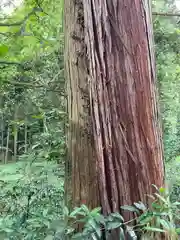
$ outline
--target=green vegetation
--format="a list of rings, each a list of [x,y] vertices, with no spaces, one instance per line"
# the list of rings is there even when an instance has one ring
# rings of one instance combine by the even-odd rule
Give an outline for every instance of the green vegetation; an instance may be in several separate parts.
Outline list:
[[[52,162],[47,162],[40,160],[32,163],[33,156],[31,156],[31,160],[27,164],[24,160],[17,163],[11,163],[0,167],[0,185],[1,189],[0,204],[0,210],[1,214],[0,221],[0,239],[44,239],[46,235],[54,233],[53,225],[62,218],[63,197],[64,193],[63,184],[63,167],[61,170],[60,166]]]
[[[169,234],[169,240],[178,239],[180,220],[180,117],[180,25],[178,17],[164,17],[158,16],[154,17],[155,42],[157,62],[157,72],[160,96],[161,116],[163,127],[163,137],[165,152],[167,179],[172,185],[168,194],[165,189],[160,189],[153,198],[152,208],[148,210],[143,203],[138,203],[133,206],[127,206],[123,209],[134,211],[136,223],[134,230],[128,225],[119,213],[114,213],[106,217],[102,215],[100,208],[90,210],[84,205],[78,206],[70,214],[64,203],[64,165],[66,152],[65,139],[65,131],[67,120],[65,109],[66,105],[66,97],[64,75],[63,48],[63,0],[45,0],[41,2],[30,0],[26,0],[20,7],[13,12],[11,20],[7,19],[2,15],[0,22],[0,35],[1,39],[0,48],[0,240],[17,240],[24,239],[29,240],[78,239],[101,239],[103,233],[108,235],[108,231],[115,229],[121,230],[121,240],[126,233],[136,235],[137,230],[148,239],[154,239],[154,232]],[[173,3],[168,3],[153,1],[155,11],[176,11]],[[83,233],[76,233],[76,225],[84,222]],[[13,22],[22,24],[13,26]]]

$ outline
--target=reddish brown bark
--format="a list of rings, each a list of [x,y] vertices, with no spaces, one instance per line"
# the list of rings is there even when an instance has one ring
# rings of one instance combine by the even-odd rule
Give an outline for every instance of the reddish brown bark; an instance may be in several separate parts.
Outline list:
[[[152,192],[152,184],[159,186],[163,185],[164,171],[160,130],[157,115],[155,76],[151,21],[149,11],[149,2],[144,6],[142,0],[85,0],[79,1],[65,0],[66,16],[66,66],[68,85],[70,130],[69,131],[69,146],[70,160],[73,164],[72,171],[73,181],[72,190],[73,201],[76,200],[76,204],[82,200],[81,194],[87,200],[89,205],[100,204],[103,208],[103,214],[119,211],[121,205],[130,204],[136,201],[146,201],[145,194]],[[78,87],[79,81],[87,91],[87,96],[90,101],[90,105],[86,103],[86,110],[90,108],[91,112],[90,117],[86,113],[86,121],[80,121],[80,115],[84,113],[82,96]],[[89,130],[91,136],[91,124],[92,120],[93,139],[94,145],[82,138],[81,126],[88,122]],[[93,179],[94,187],[96,183],[96,168],[98,175],[98,190],[93,191],[90,187]],[[95,157],[91,154],[94,150],[95,145]],[[86,57],[84,54],[86,49]],[[92,200],[94,204],[90,204]]]
[[[145,6],[141,0],[108,1],[104,0],[95,1],[93,0],[84,0],[85,32],[85,41],[87,48],[87,52],[89,63],[89,88],[91,99],[91,106],[95,144],[96,148],[97,165],[100,189],[100,198],[104,213],[109,213],[113,211],[118,211],[121,205],[130,204],[139,200],[145,201],[145,194],[153,192],[151,184],[162,185],[164,172],[163,163],[162,150],[159,125],[157,120],[155,74],[153,53],[152,50],[152,33],[148,1]]]

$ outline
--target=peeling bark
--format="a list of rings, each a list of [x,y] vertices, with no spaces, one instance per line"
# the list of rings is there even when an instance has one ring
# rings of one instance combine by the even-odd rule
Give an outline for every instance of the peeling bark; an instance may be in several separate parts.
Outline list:
[[[139,199],[144,200],[144,193],[151,193],[151,184],[155,184],[159,186],[163,185],[163,164],[162,149],[157,118],[154,60],[152,49],[152,33],[151,29],[148,4],[145,6],[140,0],[128,1],[115,1],[110,2],[105,0],[97,1],[89,0],[85,0],[84,5],[85,27],[86,31],[85,36],[85,41],[88,49],[89,69],[89,86],[91,97],[91,107],[93,118],[93,122],[94,136],[97,155],[97,161],[99,173],[100,195],[101,203],[105,213],[118,210],[120,205],[130,204]]]
[[[93,120],[93,128],[96,152],[98,175],[98,180],[100,192],[100,199],[104,214],[116,211],[124,204],[131,204],[136,201],[141,200],[146,202],[145,194],[152,192],[152,184],[159,186],[163,185],[164,172],[162,150],[160,131],[157,114],[155,74],[153,46],[152,26],[150,16],[149,2],[144,3],[140,0],[113,1],[101,0],[97,1],[91,0],[84,0],[85,34],[85,41],[87,48],[87,52],[89,63],[89,88],[90,94],[91,112]]]
[[[70,157],[72,164],[72,177],[74,182],[72,186],[74,204],[78,204],[84,196],[90,205],[100,204],[105,215],[120,210],[120,206],[130,204],[140,200],[146,202],[145,194],[152,194],[152,183],[159,187],[163,185],[164,176],[163,155],[161,139],[161,133],[157,115],[158,113],[156,99],[156,82],[154,62],[153,41],[150,6],[148,1],[136,0],[95,0],[84,0],[80,1],[66,0],[65,5],[66,24],[65,28],[66,32],[66,68],[68,84],[68,107],[70,123],[68,142]],[[85,126],[88,121],[89,129],[93,136],[93,144],[82,138],[81,126]],[[98,188],[93,191],[87,191],[92,179],[96,179],[96,170],[97,168]],[[79,84],[85,87],[89,103],[82,99],[80,91]],[[83,15],[81,23],[77,25],[79,12]],[[82,106],[85,102],[86,108],[90,110],[90,114],[85,113]],[[77,58],[77,51],[83,53],[83,57]],[[129,219],[132,215],[123,213],[125,219]],[[85,121],[80,119],[81,114],[86,116]],[[75,31],[76,35],[70,38],[70,33]],[[96,201],[90,204],[95,197]]]
[[[83,14],[83,7],[82,2],[78,1],[66,0],[65,3],[65,68],[67,84],[68,100],[68,104],[67,108],[69,119],[69,123],[67,139],[68,153],[66,165],[66,178],[65,185],[67,198],[67,202],[69,202],[69,206],[78,206],[82,203],[88,205],[91,209],[99,205],[98,198],[98,193],[97,186],[98,188],[96,173],[96,166],[93,140],[91,122],[90,118],[89,97],[87,86],[87,70],[84,40],[84,28],[83,23],[84,19]]]

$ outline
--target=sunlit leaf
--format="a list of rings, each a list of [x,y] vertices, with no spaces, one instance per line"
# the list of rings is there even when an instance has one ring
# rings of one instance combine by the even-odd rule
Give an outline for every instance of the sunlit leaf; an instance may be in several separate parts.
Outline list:
[[[141,213],[139,211],[136,207],[132,206],[124,205],[126,206],[122,206],[121,209],[126,210],[131,212],[135,212],[139,214]]]
[[[0,57],[4,57],[8,52],[9,49],[7,45],[0,45]]]
[[[160,219],[160,223],[163,228],[167,230],[170,228],[169,224],[166,220],[162,219]]]
[[[134,203],[135,207],[140,210],[145,211],[147,210],[147,207],[141,202],[137,202],[139,203]]]

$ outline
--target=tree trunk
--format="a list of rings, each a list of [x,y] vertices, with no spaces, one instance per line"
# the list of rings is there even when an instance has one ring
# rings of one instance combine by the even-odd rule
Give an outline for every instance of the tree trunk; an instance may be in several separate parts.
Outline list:
[[[10,132],[10,128],[8,124],[7,135],[6,146],[6,150],[5,154],[4,163],[7,164],[8,160],[8,158],[9,154],[8,156],[9,150],[9,146]]]
[[[66,0],[64,4],[65,10],[65,69],[67,82],[68,100],[68,104],[67,108],[69,116],[69,124],[67,142],[68,150],[67,148],[68,155],[66,165],[66,179],[65,184],[67,203],[70,206],[77,206],[83,203],[93,208],[99,205],[98,196],[96,170],[96,161],[94,153],[94,149],[92,135],[92,130],[90,118],[89,98],[87,86],[87,66],[85,61],[86,59],[84,49],[85,46],[83,41],[84,37],[84,30],[80,23],[83,21],[83,12],[82,3],[76,5],[76,1],[70,0]]]
[[[26,154],[27,153],[28,143],[28,130],[27,125],[28,127],[28,122],[27,117],[25,117],[24,130],[24,146],[25,144],[24,149],[24,153]]]
[[[78,204],[82,198],[77,196],[83,195],[89,205],[93,197],[91,191],[83,191],[89,188],[97,170],[99,192],[95,198],[97,203],[102,206],[104,214],[119,211],[120,206],[133,203],[140,200],[146,202],[145,194],[152,193],[152,183],[159,187],[163,185],[164,176],[163,155],[160,129],[157,116],[156,91],[152,27],[149,1],[133,0],[110,0],[101,0],[97,1],[91,0],[84,0],[80,1],[66,0],[65,5],[66,12],[65,41],[66,57],[65,57],[68,88],[68,108],[70,124],[68,137],[69,159],[72,164],[72,195],[73,204]],[[81,129],[85,122],[84,118],[85,114],[85,109],[90,111],[91,118],[85,118],[92,122],[93,143],[88,145],[86,141],[88,134],[83,135]],[[88,85],[87,95],[90,104],[83,108],[84,101],[79,86],[84,87]],[[129,219],[132,215],[123,213],[125,219]],[[95,158],[91,153],[95,151]]]
[[[14,156],[13,154],[14,161],[17,161],[17,154],[18,140],[18,127],[17,118],[18,110],[18,106],[15,106],[14,119],[13,130],[14,144]]]
[[[2,111],[1,116],[1,152],[3,152],[4,144],[4,116]],[[4,158],[3,161],[5,160]]]

